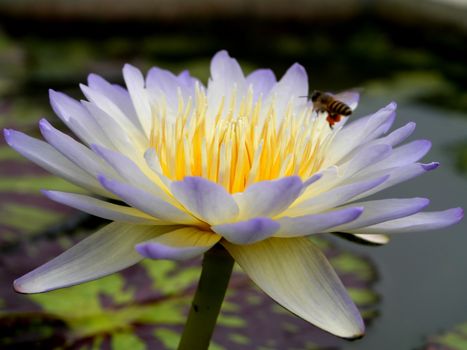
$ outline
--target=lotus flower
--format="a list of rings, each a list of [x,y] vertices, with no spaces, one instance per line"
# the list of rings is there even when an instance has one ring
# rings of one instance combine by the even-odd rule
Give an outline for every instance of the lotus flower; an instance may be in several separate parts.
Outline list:
[[[387,234],[438,229],[458,222],[463,214],[460,207],[438,212],[421,212],[429,203],[428,199],[416,198],[366,200],[372,194],[437,168],[439,163],[417,163],[430,149],[430,141],[418,140],[400,145],[414,130],[416,124],[410,123],[386,135],[394,120],[396,105],[392,103],[371,115],[346,123],[349,118],[345,118],[331,129],[323,112],[315,112],[308,98],[308,77],[302,65],[294,64],[278,82],[271,70],[259,69],[246,76],[237,62],[222,50],[211,61],[211,76],[206,87],[186,71],[178,75],[159,68],[152,68],[145,77],[133,66],[125,65],[123,72],[126,88],[112,84],[92,73],[81,89],[87,99],[79,102],[59,92],[50,91],[51,105],[57,115],[77,135],[75,139],[56,129],[46,119],[40,120],[40,129],[46,143],[17,131],[5,130],[5,139],[11,147],[40,166],[88,191],[80,194],[48,190],[43,193],[51,199],[93,215],[113,221],[59,256],[15,281],[13,286],[20,293],[37,293],[73,285],[102,277],[133,265],[143,258],[185,260],[200,255],[220,243],[259,287],[281,305],[307,321],[340,337],[359,337],[364,331],[364,324],[358,311],[332,267],[308,236],[318,233],[343,232],[371,242],[385,243]],[[337,97],[353,109],[358,105],[357,93],[343,93]]]

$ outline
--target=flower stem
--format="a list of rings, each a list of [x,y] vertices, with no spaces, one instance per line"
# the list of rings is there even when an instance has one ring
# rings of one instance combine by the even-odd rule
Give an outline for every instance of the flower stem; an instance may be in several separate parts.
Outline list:
[[[194,297],[181,339],[178,350],[203,350],[208,349],[210,342],[227,288],[234,264],[234,260],[226,250],[219,244],[204,254],[202,266],[202,270],[196,293]]]

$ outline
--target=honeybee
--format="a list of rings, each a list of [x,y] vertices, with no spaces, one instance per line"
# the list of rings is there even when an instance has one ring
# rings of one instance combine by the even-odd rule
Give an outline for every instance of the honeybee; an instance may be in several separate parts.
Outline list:
[[[315,111],[320,112],[327,112],[327,117],[326,119],[329,124],[330,128],[333,129],[334,124],[339,122],[343,116],[347,117],[352,114],[352,109],[346,103],[339,100],[339,95],[334,95],[327,93],[315,90],[310,97],[313,103],[313,107]]]

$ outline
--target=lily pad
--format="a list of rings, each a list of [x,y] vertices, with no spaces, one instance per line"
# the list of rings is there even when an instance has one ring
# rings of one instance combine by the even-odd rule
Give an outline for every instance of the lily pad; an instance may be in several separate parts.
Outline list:
[[[430,337],[427,344],[423,349],[426,350],[462,350],[467,348],[467,322],[455,326],[452,330],[447,331],[435,336]]]

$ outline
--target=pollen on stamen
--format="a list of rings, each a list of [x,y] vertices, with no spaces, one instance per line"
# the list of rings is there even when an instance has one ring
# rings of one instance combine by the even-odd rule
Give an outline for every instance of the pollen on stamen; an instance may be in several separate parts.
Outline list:
[[[181,92],[178,93],[178,103],[175,111],[170,111],[165,98],[158,99],[158,105],[153,107],[153,122],[149,142],[157,157],[157,164],[163,175],[172,180],[180,180],[187,176],[201,176],[221,185],[230,193],[241,192],[248,186],[255,182],[275,179],[286,176],[297,175],[305,179],[317,172],[322,163],[333,133],[326,125],[326,121],[319,118],[310,106],[295,108],[294,99],[290,101],[283,115],[277,115],[276,101],[277,95],[265,100],[260,95],[255,102],[252,86],[243,94],[234,86],[230,95],[219,98],[217,106],[210,106],[205,91],[197,86],[193,97],[184,99]]]

